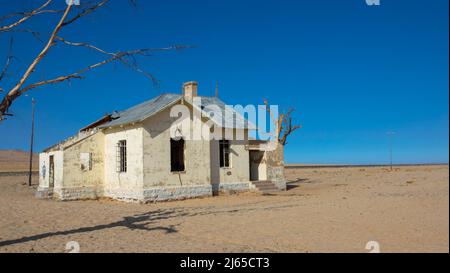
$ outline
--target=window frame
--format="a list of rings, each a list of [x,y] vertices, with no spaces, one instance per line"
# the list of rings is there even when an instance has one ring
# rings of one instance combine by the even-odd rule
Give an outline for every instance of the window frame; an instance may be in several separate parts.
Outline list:
[[[84,153],[80,153],[80,170],[83,171],[91,171],[92,169],[92,153],[88,152],[82,152]],[[83,157],[87,157],[87,162],[83,162]],[[87,165],[82,164],[84,163],[87,163]]]
[[[116,145],[116,172],[119,173],[126,173],[127,171],[127,141],[125,140],[119,140]]]
[[[224,140],[219,140],[219,167],[221,168],[228,169],[232,168],[231,151],[231,143],[229,140],[223,139]],[[227,154],[228,156],[228,160],[226,160]]]

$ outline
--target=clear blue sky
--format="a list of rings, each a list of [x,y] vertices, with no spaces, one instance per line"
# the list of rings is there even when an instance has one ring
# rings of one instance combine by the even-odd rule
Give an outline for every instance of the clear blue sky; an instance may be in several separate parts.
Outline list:
[[[157,88],[146,78],[119,65],[110,65],[88,74],[87,78],[36,90],[29,94],[37,99],[36,146],[38,151],[76,133],[78,129],[108,112],[124,109],[164,92],[180,92],[181,82],[198,80],[200,95],[214,95],[215,80],[220,81],[220,97],[229,104],[261,104],[263,96],[283,108],[296,107],[295,119],[304,126],[289,139],[286,149],[286,160],[290,163],[387,163],[389,158],[387,131],[395,131],[394,144],[394,162],[401,163],[449,162],[449,57],[448,0],[381,0],[381,6],[367,6],[364,0],[299,0],[283,1],[255,0],[139,1],[138,9],[131,8],[124,0],[116,1],[60,33],[68,40],[90,42],[110,51],[146,47],[161,47],[176,44],[193,45],[197,47],[179,52],[162,53],[140,61],[141,65],[156,76],[162,82]],[[58,46],[51,50],[36,72],[31,81],[59,75],[87,65],[103,57],[85,49],[75,49]],[[13,107],[14,117],[0,124],[0,149],[28,149],[30,126],[30,97],[21,97]],[[20,73],[43,46],[25,33],[16,35],[14,51],[18,57],[10,74]],[[41,31],[43,37],[47,37],[49,28],[57,17],[38,16],[25,26]],[[0,0],[1,13],[34,6],[31,1]],[[1,34],[0,39],[0,66],[6,56],[9,34]],[[0,84],[6,90],[14,81],[5,81]]]

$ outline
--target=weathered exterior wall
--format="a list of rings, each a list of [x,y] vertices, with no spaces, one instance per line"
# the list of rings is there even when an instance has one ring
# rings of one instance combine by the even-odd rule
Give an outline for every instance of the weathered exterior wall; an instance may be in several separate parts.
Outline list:
[[[37,197],[44,198],[50,197],[53,192],[60,190],[63,186],[63,155],[64,155],[63,151],[53,151],[46,153],[39,153],[39,186],[36,195]],[[53,188],[50,188],[50,175],[49,177],[50,171],[50,156],[54,156],[54,183]]]
[[[50,160],[50,156],[54,156],[54,188],[61,188],[63,184],[63,151],[54,151],[47,153],[41,153],[39,156],[39,167],[40,177],[39,182],[40,180],[39,186],[44,188],[48,188],[49,186]],[[45,166],[45,178],[43,175],[43,166]]]
[[[272,151],[266,151],[267,167],[267,176],[268,180],[272,181],[278,188],[282,190],[286,190],[286,180],[284,170],[284,147],[282,144],[278,144],[276,149]]]
[[[86,138],[81,141],[70,146],[64,149],[64,162],[63,166],[64,180],[60,198],[65,200],[74,199],[95,198],[103,195],[104,163],[104,135],[101,131]],[[91,170],[88,165],[83,171],[81,168],[81,161],[80,159],[81,153],[89,153],[91,157]]]
[[[144,121],[143,125],[144,129],[143,133],[144,151],[144,180],[145,198],[154,199],[166,198],[167,194],[158,190],[154,187],[170,187],[173,195],[182,198],[193,197],[212,194],[212,190],[247,190],[250,188],[249,175],[249,154],[245,147],[248,141],[231,141],[230,145],[231,153],[230,158],[231,166],[228,168],[220,168],[219,163],[219,142],[216,140],[211,141],[207,140],[186,140],[185,145],[185,171],[181,172],[171,172],[170,167],[170,128],[175,119],[170,117],[170,108]],[[193,126],[191,126],[191,133],[192,135]],[[198,187],[207,185],[209,187]],[[247,135],[246,131],[242,134]]]
[[[172,187],[168,186],[160,187],[152,187],[144,189],[144,197],[143,201],[146,202],[164,201],[169,200],[179,200],[198,197],[212,196],[212,189],[211,185],[208,185],[196,185],[180,186]]]
[[[230,140],[230,167],[224,167],[220,168],[220,159],[219,140],[214,140],[210,142],[211,156],[211,167],[213,190],[232,190],[234,191],[247,190],[251,187],[249,167],[249,151],[245,148],[249,141],[245,140]],[[223,131],[224,139],[231,138],[230,136],[240,134],[248,137],[247,129],[243,132],[235,132],[238,130],[227,129]]]
[[[143,130],[141,126],[136,125],[120,128],[114,128],[105,130],[104,145],[104,196],[117,199],[134,200],[143,200]],[[126,140],[127,144],[127,172],[117,172],[117,154],[116,156],[117,143],[121,140]]]
[[[226,167],[220,168],[220,183],[248,182],[250,180],[249,167],[249,152],[245,148],[245,142],[241,141],[236,141],[232,140],[234,141],[230,141],[230,151],[231,149],[230,158],[230,167]],[[219,154],[216,156],[219,157]]]
[[[143,122],[143,162],[145,198],[153,200],[165,200],[172,196],[172,199],[194,197],[212,194],[210,178],[209,141],[205,140],[185,140],[185,171],[181,172],[171,172],[170,132],[170,128],[176,118],[170,118],[170,108],[159,113]],[[167,191],[161,191],[162,185]],[[191,125],[191,131],[193,130]]]

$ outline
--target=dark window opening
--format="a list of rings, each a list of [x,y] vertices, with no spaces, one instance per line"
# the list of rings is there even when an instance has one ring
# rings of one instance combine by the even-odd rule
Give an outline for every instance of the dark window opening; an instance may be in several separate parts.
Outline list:
[[[184,151],[185,141],[182,139],[176,140],[172,139],[170,140],[171,156],[171,170],[172,172],[176,172],[185,171],[184,156]]]
[[[116,154],[116,158],[117,164],[116,163],[117,168],[117,172],[127,172],[127,155],[126,140],[120,140],[117,144]]]
[[[221,140],[219,141],[220,159],[220,167],[230,167],[230,144],[228,140]]]

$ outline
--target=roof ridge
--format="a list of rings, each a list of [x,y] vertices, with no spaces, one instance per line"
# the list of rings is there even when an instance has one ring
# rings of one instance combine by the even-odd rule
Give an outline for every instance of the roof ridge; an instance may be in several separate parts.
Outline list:
[[[162,93],[150,99],[144,101],[133,106],[132,106],[120,111],[120,112],[124,113],[123,112],[134,109],[136,107],[138,107],[144,105],[148,103],[153,103],[157,101],[161,98],[166,95],[178,95],[174,93]]]
[[[119,118],[115,119],[98,127],[103,128],[111,126],[121,125],[137,121],[139,121],[143,118],[147,118],[165,108],[175,102],[179,100],[181,96],[180,94],[174,94],[164,93],[158,95],[151,99],[138,104],[119,112]]]

